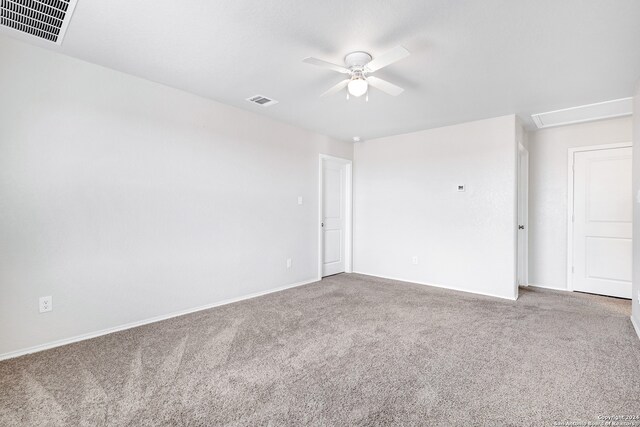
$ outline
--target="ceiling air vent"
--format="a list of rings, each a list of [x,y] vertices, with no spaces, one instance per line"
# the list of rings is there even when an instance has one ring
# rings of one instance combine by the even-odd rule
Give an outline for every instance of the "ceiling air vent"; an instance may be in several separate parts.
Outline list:
[[[610,118],[632,115],[632,98],[624,98],[615,100],[581,106],[565,109],[532,115],[532,118],[538,128],[544,128],[563,125],[586,122]]]
[[[265,97],[261,95],[255,95],[255,96],[245,99],[248,101],[259,105],[263,107],[267,107],[275,104],[279,102],[278,101]]]
[[[0,0],[0,28],[7,29],[10,33],[26,35],[29,37],[35,37],[49,41],[60,45],[62,41],[77,0]]]

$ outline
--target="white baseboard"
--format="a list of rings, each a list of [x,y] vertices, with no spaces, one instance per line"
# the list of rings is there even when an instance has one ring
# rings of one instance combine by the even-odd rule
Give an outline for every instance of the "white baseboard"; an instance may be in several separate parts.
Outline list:
[[[319,278],[312,279],[264,291],[254,293],[217,302],[201,306],[178,311],[169,314],[161,315],[150,318],[92,332],[50,342],[2,354],[0,354],[0,361],[17,357],[85,340],[116,332],[125,330],[168,319],[200,311],[249,299],[316,282],[322,280]]]
[[[631,321],[631,322],[635,330],[637,335],[638,335],[638,338],[640,338],[640,325],[638,324],[633,316],[630,317]]]
[[[423,282],[400,278],[395,277],[383,276],[380,275],[354,271],[354,273],[375,277],[409,283],[435,287],[440,288],[480,295],[488,296],[503,299],[514,301],[518,299],[515,297],[507,297],[495,294],[473,291],[456,287],[445,285],[429,283]]]
[[[547,289],[552,290],[560,291],[571,292],[566,288],[562,288],[550,286],[543,285],[530,283],[528,286],[539,288]]]

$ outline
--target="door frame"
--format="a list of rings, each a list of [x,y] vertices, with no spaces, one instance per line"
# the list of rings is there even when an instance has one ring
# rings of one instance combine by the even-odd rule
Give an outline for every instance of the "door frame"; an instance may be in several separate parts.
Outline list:
[[[324,249],[323,240],[322,218],[323,212],[323,160],[330,160],[345,164],[345,192],[344,196],[345,210],[345,228],[344,232],[345,236],[344,243],[345,269],[346,273],[352,273],[353,231],[353,210],[352,165],[352,160],[319,153],[318,207],[318,280],[322,280],[323,260]]]
[[[517,226],[524,225],[523,240],[522,247],[524,247],[524,254],[521,253],[520,233],[517,229],[516,242],[517,240],[517,255],[516,280],[518,286],[529,286],[528,252],[529,222],[529,202],[529,151],[522,143],[518,143],[518,177],[517,200]],[[522,223],[520,223],[520,212],[522,208]],[[522,283],[519,283],[522,276]],[[524,158],[524,168],[522,161]]]
[[[621,143],[615,143],[595,145],[575,147],[568,148],[567,187],[568,191],[567,208],[567,290],[573,293],[574,289],[573,283],[574,239],[574,160],[574,156],[576,152],[596,151],[620,148],[633,148],[632,142],[623,142]]]

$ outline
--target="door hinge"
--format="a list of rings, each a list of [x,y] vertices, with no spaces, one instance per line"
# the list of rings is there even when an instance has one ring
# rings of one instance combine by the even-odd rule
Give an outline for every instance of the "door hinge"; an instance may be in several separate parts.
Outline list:
[[[573,266],[572,265],[571,270],[572,274],[575,273],[575,267]]]

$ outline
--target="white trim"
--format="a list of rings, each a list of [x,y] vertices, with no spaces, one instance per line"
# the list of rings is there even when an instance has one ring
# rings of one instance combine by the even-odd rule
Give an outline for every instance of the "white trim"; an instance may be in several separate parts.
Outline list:
[[[630,316],[630,319],[633,326],[637,335],[638,335],[638,338],[640,338],[640,325],[636,322],[634,317],[632,316]]]
[[[153,323],[220,306],[242,301],[308,284],[318,282],[319,278],[312,279],[268,290],[228,299],[205,305],[175,312],[117,326],[54,341],[2,354],[0,354],[0,361],[17,357],[85,340]]]
[[[529,278],[528,253],[529,222],[528,217],[529,203],[528,205],[529,191],[529,151],[520,141],[518,144],[517,167],[518,175],[516,213],[516,227],[520,226],[520,210],[521,196],[520,191],[523,186],[525,190],[523,213],[523,219],[522,224],[525,227],[523,233],[525,252],[523,263],[523,271],[522,276],[524,277],[522,285],[520,282],[520,272],[518,267],[520,266],[520,232],[519,228],[516,231],[516,251],[517,255],[516,272],[516,286],[528,286]],[[524,171],[521,168],[521,159],[526,159]]]
[[[323,159],[331,160],[343,163],[346,167],[345,180],[345,242],[344,246],[345,254],[345,273],[352,273],[353,243],[353,183],[352,160],[332,156],[324,154],[319,154],[318,197],[318,277],[323,278],[323,237],[322,232],[323,192]]]
[[[517,300],[516,296],[511,297],[507,297],[500,295],[489,293],[469,290],[447,285],[437,284],[417,281],[395,277],[385,276],[355,271],[353,273],[374,277],[402,282],[411,284],[415,284],[434,287],[444,289],[468,293],[470,294],[487,296],[502,299],[513,301]]]
[[[526,286],[533,287],[544,289],[559,291],[569,292],[570,291],[566,288],[563,288],[550,286],[537,284],[530,283]]]
[[[538,129],[541,129],[545,127],[540,117],[540,114],[535,114],[531,115],[531,117],[534,122],[534,123]]]
[[[77,4],[77,0],[73,1],[70,1],[69,4],[62,27],[61,27],[58,39],[56,43],[57,45],[61,46],[64,40],[69,25]]]
[[[573,291],[573,274],[572,270],[573,264],[573,218],[574,212],[573,208],[574,202],[574,154],[578,152],[604,150],[620,148],[628,148],[633,146],[632,142],[625,142],[621,143],[617,143],[594,145],[588,146],[572,147],[568,149],[567,185],[567,194],[568,194],[567,209],[567,291]]]
[[[519,293],[519,276],[518,272],[519,262],[519,229],[518,231],[519,217],[518,213],[519,205],[519,170],[520,154],[519,147],[520,143],[517,137],[517,128],[516,130],[516,142],[514,163],[516,164],[513,186],[515,196],[513,201],[514,205],[512,228],[513,242],[513,267],[514,265],[513,274],[513,292],[517,300]],[[516,122],[516,129],[517,127],[517,120]]]
[[[618,143],[603,144],[586,146],[575,147],[571,147],[567,150],[570,152],[595,151],[600,150],[614,149],[617,148],[627,148],[633,146],[633,142],[622,142]]]

